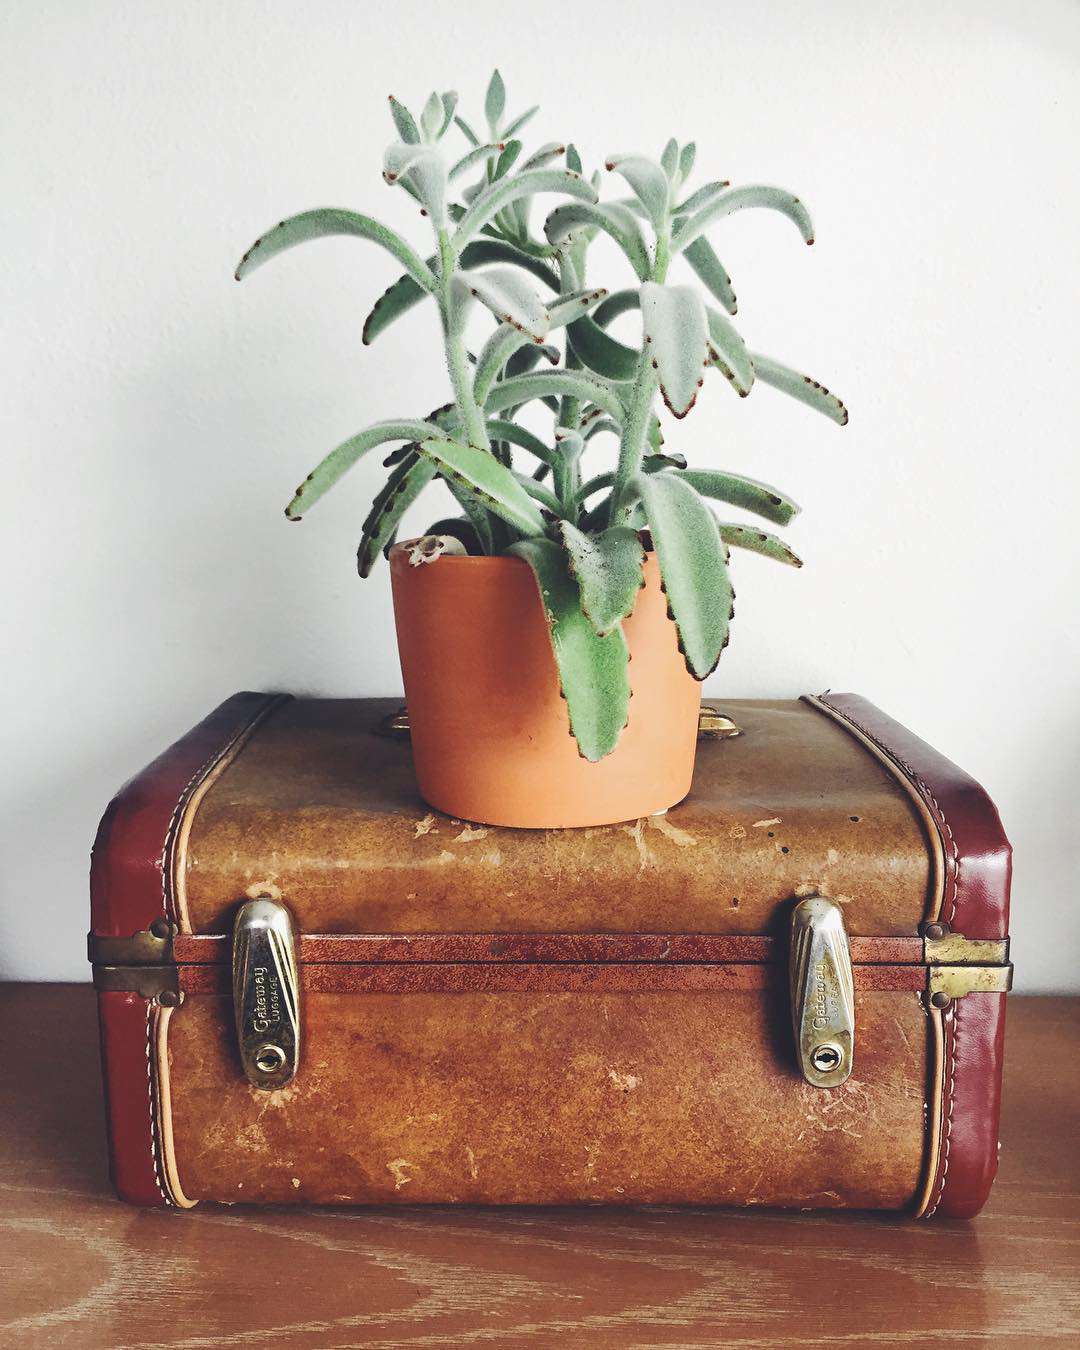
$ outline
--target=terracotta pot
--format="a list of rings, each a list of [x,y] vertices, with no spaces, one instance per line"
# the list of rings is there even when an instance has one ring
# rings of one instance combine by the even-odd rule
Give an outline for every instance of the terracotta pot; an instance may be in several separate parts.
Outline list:
[[[701,687],[687,672],[666,607],[655,555],[647,556],[644,588],[624,629],[629,646],[632,695],[628,723],[614,752],[595,764],[583,759],[570,732],[567,706],[561,695],[539,592],[531,568],[518,558],[443,556],[432,564],[411,566],[406,545],[397,545],[390,556],[398,644],[410,719],[415,768],[421,794],[434,808],[460,819],[515,827],[546,828],[608,824],[660,812],[682,800],[691,787]]]

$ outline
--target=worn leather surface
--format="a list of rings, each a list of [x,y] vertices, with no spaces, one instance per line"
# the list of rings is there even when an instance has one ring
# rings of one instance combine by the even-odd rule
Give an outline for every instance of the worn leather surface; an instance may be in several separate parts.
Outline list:
[[[166,917],[172,903],[166,874],[180,808],[212,761],[271,707],[280,696],[243,692],[233,695],[125,785],[111,801],[101,821],[90,858],[91,930],[99,936],[125,937],[146,929],[155,918]]]
[[[197,932],[222,934],[244,893],[282,894],[306,933],[383,935],[389,945],[369,963],[349,965],[343,951],[305,970],[305,1050],[301,1076],[272,1101],[246,1086],[234,1057],[228,999],[216,995],[224,965],[182,967],[185,1002],[170,1019],[171,1086],[180,1176],[188,1194],[243,1199],[656,1199],[896,1207],[909,1204],[919,1182],[926,1105],[926,1020],[912,968],[897,967],[930,907],[931,871],[924,819],[893,775],[849,732],[806,703],[726,703],[745,736],[701,745],[693,793],[665,817],[570,833],[476,829],[427,811],[414,792],[407,745],[371,735],[371,725],[395,703],[299,701],[274,707],[263,695],[237,695],[126,788],[107,813],[95,848],[93,930],[116,937],[144,928],[163,912],[190,922]],[[905,945],[856,972],[859,1024],[856,1077],[843,1094],[817,1093],[794,1073],[782,971],[711,966],[721,949],[694,945],[728,937],[763,947],[739,960],[775,961],[792,896],[812,890],[837,897],[857,939],[905,939]],[[962,1217],[979,1208],[993,1178],[1004,997],[969,994],[946,1018],[941,1151],[931,1197],[935,1212]],[[956,929],[984,904],[988,928],[968,936],[995,936],[993,905],[1008,881],[1008,853],[993,842],[997,816],[977,785],[863,701],[832,695],[930,803],[946,850],[952,840],[951,911]],[[121,1195],[141,1204],[163,1204],[146,1056],[149,1009],[135,994],[100,996],[115,1179]],[[256,732],[207,790],[184,848],[175,827],[211,765],[261,717]],[[664,971],[654,979],[520,963],[651,959]],[[567,1071],[608,1061],[635,1107],[627,1118],[613,1113],[594,1076]],[[609,1147],[610,1164],[582,1170],[575,1119]],[[631,956],[567,947],[575,934],[637,943]],[[492,1163],[459,1193],[460,1139]],[[444,948],[396,966],[393,944],[414,935]],[[446,1131],[428,1132],[415,1103],[447,1099]],[[645,1075],[617,1066],[620,1047],[637,1056],[659,1091],[638,1096]],[[441,978],[424,960],[477,961],[477,970]],[[689,944],[681,965],[654,947],[681,933]],[[449,954],[464,934],[484,948]]]
[[[248,893],[279,894],[287,900],[302,931],[320,933],[558,931],[771,933],[781,931],[792,896],[816,891],[842,902],[850,931],[865,935],[915,935],[927,909],[930,867],[922,822],[902,785],[845,731],[812,707],[797,701],[726,701],[721,705],[745,731],[733,740],[700,742],[691,796],[665,815],[609,827],[566,831],[527,831],[470,826],[429,811],[416,793],[408,743],[375,735],[372,729],[394,702],[298,699],[276,710],[207,794],[193,823],[184,874],[190,927],[195,931],[226,931],[238,900]]]
[[[923,1165],[927,1016],[917,993],[863,993],[856,998],[860,1042],[853,1079],[833,1093],[805,1085],[792,1064],[786,998],[777,988],[767,994],[738,992],[313,994],[307,1001],[300,1074],[278,1093],[249,1088],[238,1070],[227,998],[190,994],[169,1021],[169,1049],[176,1165],[183,1192],[191,1200],[358,1203],[473,1202],[477,1203],[676,1202],[899,1209],[912,1203]]]

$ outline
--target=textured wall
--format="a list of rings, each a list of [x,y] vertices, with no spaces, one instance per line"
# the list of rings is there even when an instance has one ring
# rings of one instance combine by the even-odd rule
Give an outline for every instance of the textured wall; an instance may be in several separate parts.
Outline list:
[[[388,91],[417,106],[433,84],[455,86],[475,109],[492,63],[501,64],[514,105],[543,102],[536,137],[575,136],[591,164],[617,148],[658,152],[666,136],[697,137],[705,173],[792,186],[813,208],[819,243],[805,250],[786,221],[749,212],[729,220],[716,237],[740,297],[740,323],[751,345],[808,370],[842,394],[853,415],[844,431],[765,389],[742,403],[718,380],[685,424],[669,424],[669,444],[701,463],[731,467],[780,484],[805,506],[789,537],[808,562],[800,575],[756,558],[739,559],[736,636],[709,693],[782,695],[831,686],[862,691],[973,771],[994,793],[1017,849],[1015,943],[1023,989],[1077,988],[1076,766],[1080,733],[1077,545],[1066,514],[1077,493],[1076,427],[1080,421],[1076,148],[1080,111],[1080,8],[1063,2],[770,3],[740,7],[598,1],[572,8],[471,3],[452,19],[440,5],[232,0],[226,5],[9,0],[0,17],[0,138],[6,206],[0,287],[3,381],[5,631],[0,972],[10,977],[83,979],[86,857],[98,814],[114,787],[217,700],[238,686],[367,693],[399,688],[386,574],[359,583],[352,557],[378,463],[364,464],[298,529],[280,514],[294,484],[336,441],[378,416],[426,409],[446,396],[429,314],[419,309],[367,351],[359,343],[365,306],[396,274],[385,255],[353,240],[314,245],[235,287],[230,270],[252,237],[285,214],[316,205],[347,204],[380,214],[422,241],[426,223],[379,179]]]

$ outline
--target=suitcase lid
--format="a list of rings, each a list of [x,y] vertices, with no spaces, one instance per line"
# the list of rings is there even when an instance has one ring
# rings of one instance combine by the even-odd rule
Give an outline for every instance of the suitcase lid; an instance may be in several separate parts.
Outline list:
[[[795,901],[806,895],[830,896],[841,907],[850,935],[869,940],[964,934],[970,939],[1006,938],[1011,852],[992,802],[974,780],[857,695],[827,695],[799,700],[725,700],[721,705],[742,731],[732,739],[700,741],[693,791],[668,814],[601,828],[539,831],[477,826],[430,811],[416,793],[407,739],[386,734],[396,700],[332,700],[246,693],[232,696],[120,791],[101,820],[91,863],[92,960],[159,960],[173,936],[227,934],[243,900],[260,895],[285,901],[301,934],[371,935],[410,940],[414,959],[426,959],[415,935],[452,936],[475,958],[476,934],[521,945],[523,934],[561,940],[595,935],[597,959],[617,959],[633,935],[650,936],[660,956],[675,960],[693,938],[757,940],[771,949],[783,935]],[[446,943],[431,959],[457,960]],[[573,959],[594,959],[578,941]],[[662,938],[680,936],[669,954]]]
[[[245,739],[219,761],[185,809],[171,864],[172,906],[181,932],[226,933],[244,897],[267,896],[286,902],[301,934],[367,934],[560,933],[773,935],[780,931],[795,897],[820,893],[840,903],[852,935],[916,935],[933,908],[939,883],[934,834],[917,797],[894,767],[820,707],[807,702],[727,700],[721,706],[742,731],[736,738],[700,741],[693,791],[667,814],[600,828],[534,831],[475,825],[433,812],[419,799],[407,740],[384,734],[385,721],[399,706],[395,701],[296,699],[273,708]]]

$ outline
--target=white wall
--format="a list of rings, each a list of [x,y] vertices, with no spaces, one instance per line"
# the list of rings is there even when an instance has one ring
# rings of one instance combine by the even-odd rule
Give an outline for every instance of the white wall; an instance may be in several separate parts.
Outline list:
[[[743,404],[719,380],[668,443],[700,463],[728,466],[780,484],[805,506],[790,539],[808,561],[802,574],[740,559],[736,639],[708,693],[786,695],[830,686],[863,692],[973,771],[995,795],[1017,850],[1013,944],[1024,990],[1076,989],[1080,925],[1076,777],[1080,732],[1076,525],[1080,266],[1076,156],[1080,117],[1080,6],[1063,0],[723,5],[597,0],[576,7],[329,0],[167,4],[162,0],[8,0],[0,16],[0,139],[4,204],[1,280],[5,623],[0,972],[12,978],[85,978],[86,858],[98,815],[117,784],[238,686],[368,694],[399,688],[386,574],[359,583],[352,558],[378,463],[364,464],[298,529],[280,514],[294,483],[339,439],[376,417],[425,410],[446,396],[429,314],[417,311],[368,350],[359,345],[365,307],[396,274],[385,255],[356,241],[328,242],[283,259],[239,288],[229,278],[238,254],[268,224],[305,207],[342,203],[380,214],[422,240],[426,223],[378,177],[391,91],[417,107],[433,84],[457,87],[476,110],[490,66],[501,64],[515,106],[543,102],[537,137],[575,137],[592,165],[613,148],[658,152],[666,136],[697,137],[705,173],[792,186],[814,210],[819,243],[807,251],[782,219],[748,212],[725,223],[719,243],[741,300],[739,321],[751,344],[805,368],[842,393],[853,414],[844,432],[765,389]]]

